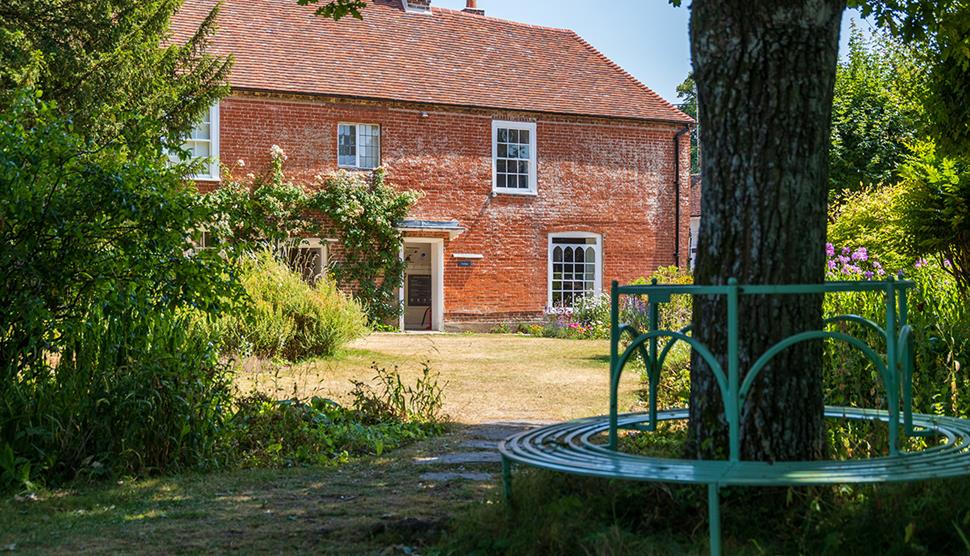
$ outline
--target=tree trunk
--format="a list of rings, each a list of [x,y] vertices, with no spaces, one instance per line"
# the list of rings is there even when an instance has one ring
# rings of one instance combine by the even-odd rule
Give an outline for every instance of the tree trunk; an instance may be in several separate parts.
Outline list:
[[[691,9],[691,43],[700,114],[705,118],[701,127],[703,194],[695,282],[699,284],[723,284],[733,276],[742,284],[820,283],[824,277],[829,126],[838,51],[838,35],[846,0],[694,0]],[[741,458],[766,461],[812,459],[823,455],[822,342],[800,343],[779,354],[757,378],[741,411]],[[742,296],[739,305],[739,364],[741,379],[756,359],[776,342],[799,331],[821,329],[821,296]],[[707,365],[695,353],[692,361],[688,451],[698,458],[726,457],[727,431],[720,390]],[[693,335],[709,347],[726,370],[727,338],[726,299],[704,296],[694,300]]]

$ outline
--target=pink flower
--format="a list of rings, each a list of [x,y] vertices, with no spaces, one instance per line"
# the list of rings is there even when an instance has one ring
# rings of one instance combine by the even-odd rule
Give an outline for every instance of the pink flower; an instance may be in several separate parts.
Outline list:
[[[920,258],[915,262],[914,267],[918,269],[923,267],[927,265],[928,261],[924,258]]]
[[[834,256],[835,252],[835,249],[832,243],[826,243],[825,247],[825,251],[827,256],[830,257]]]
[[[868,260],[868,253],[866,247],[859,247],[856,251],[852,253],[852,259],[856,261],[864,261]]]

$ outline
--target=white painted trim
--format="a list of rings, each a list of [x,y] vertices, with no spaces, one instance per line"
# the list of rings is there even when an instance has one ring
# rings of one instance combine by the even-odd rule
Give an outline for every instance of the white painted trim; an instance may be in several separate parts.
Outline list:
[[[220,104],[217,100],[209,109],[210,130],[209,145],[210,143],[209,170],[208,174],[199,174],[190,176],[190,179],[197,181],[220,181],[221,164],[220,159]]]
[[[537,195],[537,161],[538,155],[536,147],[537,139],[537,126],[535,122],[492,120],[492,189],[493,195],[501,194],[506,195]],[[523,190],[518,190],[510,188],[497,188],[497,133],[499,128],[525,130],[530,131],[530,136],[529,185],[529,189]]]
[[[338,168],[350,170],[364,170],[369,171],[381,166],[382,160],[382,148],[383,144],[382,127],[380,124],[372,122],[358,122],[338,121],[337,126],[336,143],[337,147],[336,154]],[[377,128],[378,148],[378,156],[377,165],[373,168],[365,168],[360,166],[360,126],[373,126]],[[355,126],[355,161],[354,165],[346,165],[340,163],[340,154],[339,150],[340,146],[339,139],[340,134],[339,130],[340,126]]]
[[[448,233],[449,237],[449,240],[453,240],[466,231],[466,228],[452,229],[419,228],[415,227],[401,227],[397,229],[402,232],[432,233],[438,232],[439,233]]]
[[[444,331],[444,322],[443,318],[444,312],[444,242],[443,238],[404,238],[400,250],[400,258],[404,260],[404,243],[426,243],[431,244],[431,257],[433,296],[432,301],[432,318],[431,329],[437,331]],[[399,290],[399,298],[402,310],[399,322],[399,329],[403,332],[405,331],[404,318],[404,289],[403,284]]]
[[[553,249],[553,238],[568,238],[587,239],[592,238],[596,240],[594,247],[597,257],[595,265],[594,284],[594,295],[598,295],[602,293],[602,275],[604,255],[603,252],[603,242],[601,234],[590,232],[557,232],[548,234],[547,241],[547,307],[553,307],[552,295],[553,261],[552,257]]]
[[[454,258],[465,259],[483,259],[483,254],[455,253],[452,255]]]

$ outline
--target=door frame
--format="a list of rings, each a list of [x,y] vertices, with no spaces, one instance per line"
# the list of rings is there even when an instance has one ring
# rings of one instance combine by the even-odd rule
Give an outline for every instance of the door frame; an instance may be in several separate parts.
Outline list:
[[[403,239],[399,257],[404,261],[404,244],[411,243],[425,243],[430,245],[432,276],[432,302],[431,331],[444,331],[444,254],[443,250],[444,244],[444,238],[427,238],[407,237]],[[399,330],[405,333],[404,312],[405,305],[404,286],[403,282],[399,290],[399,300],[401,308],[399,319]],[[405,268],[405,281],[407,272]]]

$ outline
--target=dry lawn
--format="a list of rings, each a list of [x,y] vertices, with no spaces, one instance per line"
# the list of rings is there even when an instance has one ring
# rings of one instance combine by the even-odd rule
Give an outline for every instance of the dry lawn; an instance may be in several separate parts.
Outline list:
[[[608,342],[539,338],[517,335],[482,334],[373,334],[352,344],[343,356],[335,360],[321,360],[289,366],[254,360],[247,361],[237,381],[242,390],[257,388],[278,397],[319,395],[347,403],[353,380],[370,380],[374,375],[373,364],[388,368],[398,366],[405,382],[414,383],[426,361],[444,385],[444,411],[455,422],[469,424],[503,421],[556,421],[603,414],[608,411],[609,395]],[[639,380],[636,372],[627,372],[621,383],[620,409],[630,409],[635,403]]]

